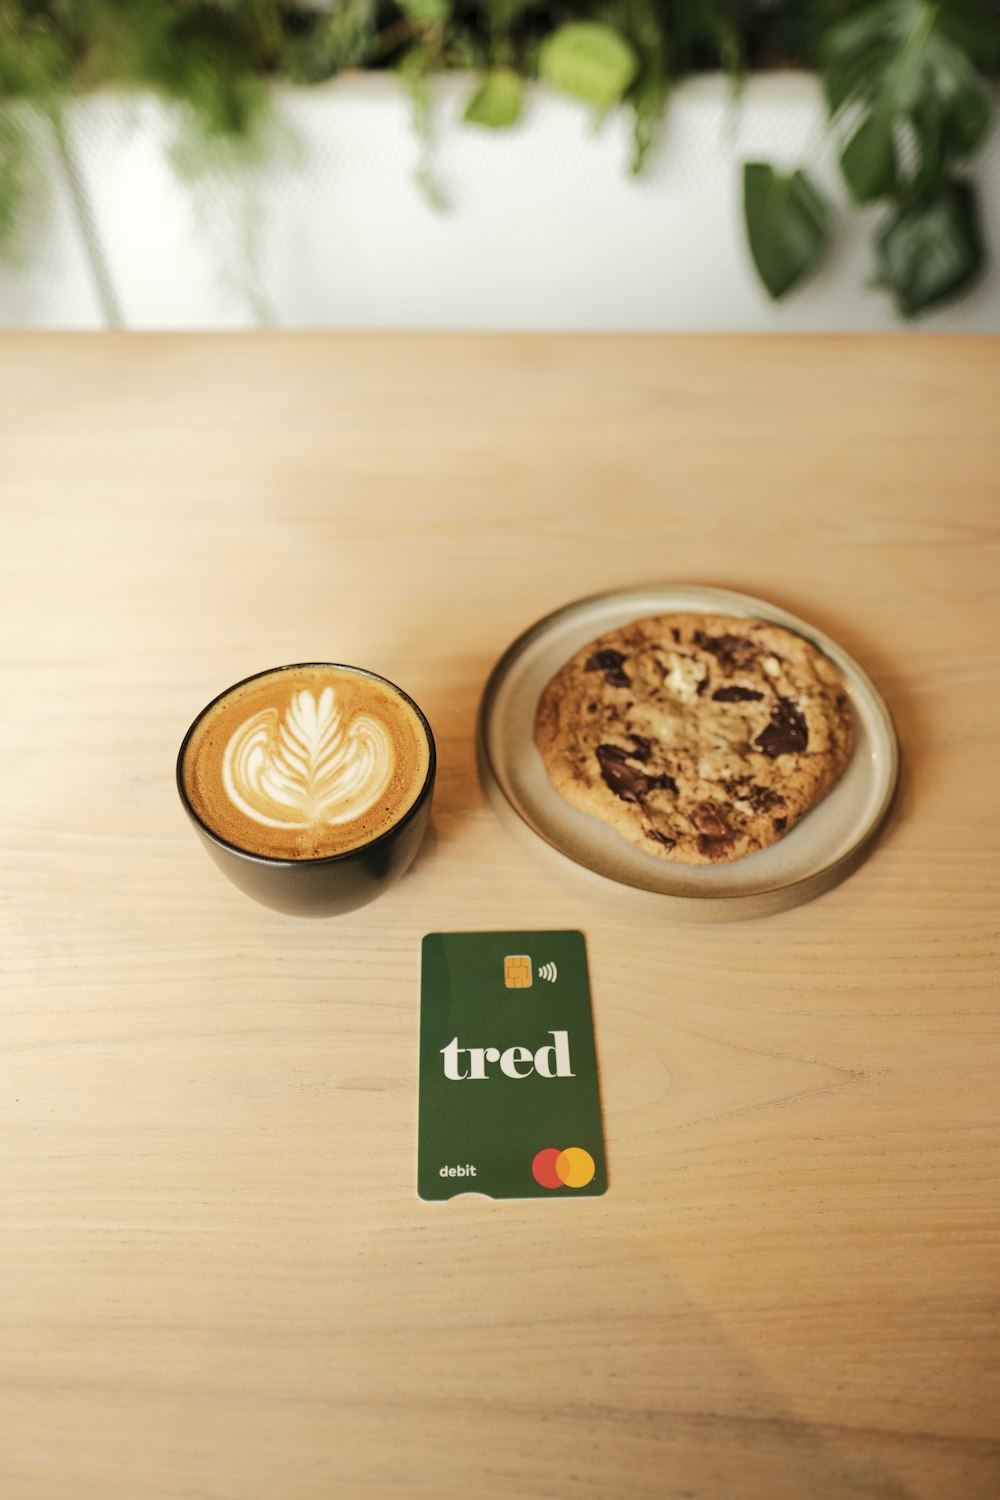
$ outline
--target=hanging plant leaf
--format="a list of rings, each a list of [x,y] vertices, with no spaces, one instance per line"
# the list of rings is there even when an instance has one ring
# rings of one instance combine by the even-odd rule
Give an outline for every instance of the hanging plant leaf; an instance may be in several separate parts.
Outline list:
[[[422,27],[430,28],[442,25],[450,18],[450,0],[399,0],[402,9],[408,17]]]
[[[44,17],[33,18],[30,13],[19,15],[16,6],[12,12],[5,12],[0,20],[0,99],[7,100],[20,97],[44,105],[68,87],[72,73],[72,59],[69,46],[65,39],[46,26]]]
[[[663,24],[660,0],[629,0],[626,11],[630,43],[635,49],[638,65],[628,96],[633,115],[633,152],[631,166],[633,174],[640,174],[661,137],[670,87],[671,38]]]
[[[535,0],[488,0],[485,9],[493,26],[500,32],[509,31],[516,23],[527,9],[533,4]]]
[[[985,136],[992,116],[991,102],[965,57],[956,52],[951,69],[938,75],[935,90],[931,97],[933,101],[947,101],[948,107],[940,110],[942,126],[949,146],[956,154],[962,156],[970,154]]]
[[[396,66],[396,71],[410,99],[413,129],[419,144],[419,157],[414,176],[429,205],[440,212],[447,208],[447,200],[435,176],[434,163],[433,100],[428,81],[432,55],[421,44],[407,50]]]
[[[524,90],[520,76],[510,68],[495,68],[486,77],[472,96],[464,112],[464,120],[494,129],[508,128],[518,121],[522,113]]]
[[[160,45],[138,48],[134,60],[139,80],[190,106],[207,137],[249,137],[269,106],[267,82],[256,65],[251,33],[242,14],[225,11],[203,3],[176,12],[169,11],[169,30]]]
[[[877,238],[876,247],[880,283],[891,288],[902,315],[911,317],[966,290],[975,280],[984,262],[974,192],[967,182],[953,181],[929,198],[901,206]]]
[[[967,55],[975,68],[986,77],[1000,77],[1000,18],[993,0],[949,0],[946,14],[942,19],[947,34]]]
[[[852,195],[858,203],[866,203],[892,194],[896,189],[898,177],[898,160],[893,133],[892,121],[883,112],[875,111],[864,120],[848,142],[840,158],[841,170]]]
[[[894,140],[896,128],[913,126],[923,154],[909,187],[932,180],[931,161],[941,163],[945,152],[959,158],[969,155],[984,137],[992,115],[992,104],[984,75],[1000,63],[1000,18],[973,0],[873,0],[827,29],[821,47],[825,89],[832,115],[851,103],[864,106],[865,115],[840,159],[851,194],[861,203],[902,190]]]
[[[376,0],[343,0],[334,10],[322,12],[292,12],[288,18],[297,17],[303,29],[281,39],[279,46],[281,66],[293,82],[307,84],[320,82],[344,68],[361,66],[371,48],[376,28]]]
[[[544,81],[556,89],[592,105],[602,114],[618,103],[636,76],[640,63],[630,43],[612,28],[595,21],[564,24],[544,40],[539,49],[539,72]]]
[[[26,192],[25,181],[28,170],[31,166],[30,144],[26,133],[15,124],[14,120],[0,111],[0,245],[12,239]]]
[[[637,175],[641,173],[649,155],[660,139],[669,95],[669,85],[665,76],[651,72],[644,72],[629,98],[634,111],[632,172]]]
[[[781,174],[767,163],[744,164],[743,180],[745,221],[750,249],[758,274],[772,298],[780,299],[816,267],[828,245],[831,234],[831,214],[827,203],[803,171]]]

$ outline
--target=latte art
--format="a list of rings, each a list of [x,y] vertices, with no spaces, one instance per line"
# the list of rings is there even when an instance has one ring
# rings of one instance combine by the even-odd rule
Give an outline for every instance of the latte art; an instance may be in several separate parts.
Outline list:
[[[304,688],[295,694],[285,714],[269,707],[250,717],[230,738],[222,760],[224,786],[235,806],[256,822],[274,827],[309,828],[343,823],[366,813],[384,793],[392,777],[395,759],[391,737],[381,723],[370,715],[358,714],[346,724],[333,686],[325,686],[318,696]]]
[[[433,777],[432,750],[426,722],[405,695],[383,679],[355,668],[309,664],[268,671],[237,685],[202,712],[186,739],[180,766],[184,792],[196,817],[216,836],[252,855],[283,860],[327,859],[374,842],[406,816]]]

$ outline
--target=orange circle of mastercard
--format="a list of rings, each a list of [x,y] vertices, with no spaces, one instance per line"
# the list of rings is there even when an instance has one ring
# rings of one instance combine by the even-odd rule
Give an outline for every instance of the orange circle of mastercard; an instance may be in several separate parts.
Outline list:
[[[584,1148],[570,1147],[563,1150],[556,1148],[544,1148],[535,1155],[532,1162],[532,1172],[536,1181],[545,1188],[554,1189],[564,1186],[581,1188],[589,1184],[595,1175],[596,1167],[593,1157]]]

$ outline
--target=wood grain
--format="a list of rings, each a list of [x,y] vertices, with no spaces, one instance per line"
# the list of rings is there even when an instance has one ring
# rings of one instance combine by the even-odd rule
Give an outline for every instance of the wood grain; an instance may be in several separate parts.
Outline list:
[[[2,937],[3,1041],[0,1051],[0,1496],[14,1500],[802,1500],[993,1500],[1000,1493],[998,871],[1000,341],[985,339],[280,336],[5,336],[0,339]],[[489,666],[523,627],[562,602],[607,588],[667,580],[703,581],[767,597],[827,630],[868,668],[891,703],[904,748],[903,786],[890,827],[864,868],[822,899],[785,915],[721,928],[654,926],[560,883],[503,831],[476,785],[472,726]],[[302,923],[256,908],[220,878],[187,827],[173,788],[173,756],[189,720],[221,687],[269,664],[320,657],[362,663],[405,685],[430,714],[442,764],[431,837],[399,888],[349,920]],[[418,951],[427,930],[579,926],[589,949],[612,1188],[587,1201],[423,1204],[415,1196]]]

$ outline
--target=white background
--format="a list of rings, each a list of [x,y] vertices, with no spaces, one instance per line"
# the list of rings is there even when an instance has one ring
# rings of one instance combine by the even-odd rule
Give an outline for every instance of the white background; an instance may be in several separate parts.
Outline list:
[[[896,317],[888,294],[869,286],[873,271],[871,232],[887,212],[847,210],[817,82],[806,74],[752,78],[738,101],[724,78],[708,75],[681,86],[670,103],[664,139],[641,178],[630,174],[632,116],[620,110],[595,131],[586,108],[537,87],[516,130],[493,133],[460,120],[474,80],[454,76],[435,80],[434,175],[449,203],[444,212],[432,208],[414,179],[420,150],[401,83],[386,75],[349,75],[321,88],[281,91],[271,159],[253,171],[180,182],[169,161],[177,119],[153,99],[102,95],[81,100],[71,110],[71,146],[121,325],[135,329],[344,328],[537,329],[572,330],[1000,331],[1000,131],[995,131],[974,164],[992,267],[973,293],[910,325]],[[742,225],[741,162],[749,157],[808,167],[838,205],[837,241],[817,277],[778,306],[769,301],[751,267]],[[91,328],[109,325],[60,158],[50,151],[50,200],[18,267],[0,266],[0,326]]]

